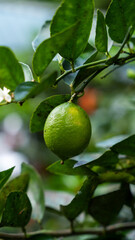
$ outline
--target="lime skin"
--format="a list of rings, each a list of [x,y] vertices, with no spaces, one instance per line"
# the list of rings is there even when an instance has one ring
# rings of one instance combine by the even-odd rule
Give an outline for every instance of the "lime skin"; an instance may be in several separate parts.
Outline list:
[[[44,128],[44,139],[47,147],[54,153],[63,160],[65,160],[72,157],[77,155],[84,151],[84,149],[88,146],[91,136],[91,124],[88,116],[84,110],[82,108],[75,104],[71,102],[67,102],[62,104],[61,104],[56,107],[51,111],[46,120]]]

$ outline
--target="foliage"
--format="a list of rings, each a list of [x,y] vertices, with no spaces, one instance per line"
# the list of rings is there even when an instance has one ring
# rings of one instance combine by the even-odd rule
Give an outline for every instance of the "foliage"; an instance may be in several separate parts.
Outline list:
[[[19,104],[21,109],[22,104],[44,92],[57,86],[62,79],[69,87],[71,94],[53,95],[45,99],[37,106],[32,115],[30,122],[30,131],[34,133],[43,131],[45,121],[49,113],[57,106],[69,100],[75,102],[81,97],[87,85],[102,72],[106,72],[102,79],[116,69],[135,61],[135,15],[134,13],[135,5],[134,1],[118,0],[112,0],[108,9],[105,15],[99,9],[97,12],[95,43],[91,47],[91,36],[90,34],[93,21],[94,7],[94,0],[88,0],[83,1],[73,0],[63,0],[60,6],[57,10],[51,22],[50,29],[50,37],[42,41],[36,49],[33,55],[32,68],[22,63],[19,63],[11,49],[1,46],[0,49],[0,68],[1,106],[13,103]],[[91,234],[102,235],[103,239],[108,239],[108,233],[117,236],[117,232],[135,228],[134,220],[135,214],[134,204],[135,200],[134,195],[131,190],[131,186],[135,186],[135,135],[133,131],[129,136],[123,137],[114,143],[108,140],[110,144],[95,157],[91,154],[85,163],[83,156],[80,161],[73,159],[67,159],[63,166],[60,160],[50,165],[47,169],[51,174],[79,176],[83,179],[82,187],[78,190],[76,194],[67,205],[61,205],[60,209],[50,208],[46,206],[46,210],[54,213],[66,218],[70,223],[71,227],[69,231],[39,231],[29,234],[25,234],[25,238],[34,239],[54,239],[54,237],[60,237],[88,235],[88,239],[91,239]],[[31,165],[22,164],[22,171],[21,175],[7,182],[13,170],[13,168],[0,172],[0,227],[21,227],[24,231],[25,226],[33,219],[40,223],[44,220],[45,210],[44,189],[41,177]],[[86,217],[94,219],[89,221],[89,229],[85,231],[83,227],[79,227],[79,216],[83,213],[84,227]],[[131,213],[131,222],[125,221],[120,214],[125,205]],[[60,69],[54,70],[48,75],[48,65],[54,61],[57,61]],[[5,87],[10,90],[11,101],[7,102],[3,90],[1,90]],[[109,191],[104,194],[97,194],[101,186],[108,186]],[[129,77],[134,78],[134,72],[128,71]],[[0,238],[8,239],[8,235],[0,234]],[[115,183],[115,189],[109,188]],[[16,234],[15,239],[21,237]],[[111,48],[109,43],[110,39],[112,43]],[[53,58],[58,55],[58,60]],[[121,234],[121,239],[124,239],[123,234]],[[14,238],[10,234],[9,239]],[[97,58],[100,52],[100,59]],[[80,59],[84,60],[80,64]],[[63,66],[68,65],[68,69]],[[110,66],[112,70],[108,70]],[[115,224],[110,226],[111,223]]]

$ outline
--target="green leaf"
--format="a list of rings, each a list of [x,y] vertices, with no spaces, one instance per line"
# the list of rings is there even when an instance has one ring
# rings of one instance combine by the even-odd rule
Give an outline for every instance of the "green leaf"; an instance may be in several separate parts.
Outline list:
[[[78,27],[75,30],[72,36],[69,41],[68,43],[67,41],[66,47],[60,50],[59,52],[62,56],[70,61],[74,61],[84,50],[87,44],[90,33],[93,18],[94,8],[94,1],[92,0],[85,0],[85,4],[83,1],[74,0],[70,0],[66,1],[67,0],[63,1],[61,5],[56,12],[53,18],[51,25],[51,33],[52,37],[55,34],[60,32],[68,27],[69,27],[76,22],[79,21]]]
[[[49,97],[40,103],[33,113],[30,123],[30,129],[32,133],[36,132],[41,131],[43,130],[46,119],[49,114],[53,109],[54,108],[59,105],[69,100],[70,99],[70,95],[68,94],[66,95],[56,95]]]
[[[2,188],[7,181],[11,175],[14,169],[14,167],[10,168],[10,169],[0,172],[0,190]]]
[[[27,164],[23,163],[22,166],[22,173],[28,174],[30,178],[29,186],[28,191],[28,195],[31,201],[32,205],[32,218],[40,222],[42,219],[44,215],[45,207],[44,193],[44,189],[42,181],[40,176],[35,169],[31,166]]]
[[[39,45],[40,44],[46,39],[50,37],[50,23],[52,22],[48,20],[46,21],[45,22],[41,28],[40,32],[38,34],[32,42],[32,46],[34,51],[36,51],[36,50]]]
[[[37,87],[38,83],[36,82],[31,82],[27,81],[29,82],[24,82],[17,86],[16,90],[15,88],[14,97],[15,101],[23,101],[27,99],[33,89],[33,88]]]
[[[111,223],[118,214],[125,202],[125,192],[124,192],[120,190],[116,190],[118,191],[111,192],[107,194],[95,197],[92,199],[90,201],[88,208],[88,213],[100,223],[105,226]]]
[[[75,165],[77,161],[71,159],[64,161],[64,165],[63,163],[62,165],[60,160],[55,162],[56,163],[51,164],[47,169],[49,172],[57,174],[75,175],[94,175],[94,173],[87,168],[88,167],[83,166],[76,168],[74,168],[74,164]]]
[[[76,88],[81,82],[87,78],[97,70],[100,68],[96,66],[94,67],[89,67],[84,69],[80,69],[80,70],[77,75],[73,82],[73,87]],[[95,58],[97,54],[97,50],[95,53],[95,50],[93,54],[92,52],[92,54],[84,63],[84,64],[91,63]]]
[[[135,17],[134,10],[135,6],[134,1],[130,0],[131,1],[123,0],[112,0],[107,12],[106,18],[106,22],[109,28],[109,32],[111,39],[119,43],[122,43],[127,32],[130,26],[131,26],[135,27]]]
[[[133,135],[120,142],[116,144],[111,147],[111,150],[118,153],[127,155],[128,156],[135,156],[135,135]]]
[[[111,146],[123,140],[128,136],[126,135],[119,135],[114,137],[113,137],[106,140],[104,140],[102,141],[97,143],[96,146],[100,148],[108,148],[113,147]]]
[[[26,194],[27,193],[21,192],[13,192],[8,195],[5,206],[0,225],[1,227],[5,226],[14,227],[23,227],[29,222],[31,214],[32,209],[31,204]]]
[[[14,90],[18,84],[19,84],[24,81],[24,76],[23,71],[21,66],[18,62],[15,56],[11,50],[9,48],[0,46],[0,86],[1,88],[5,87],[11,90]]]
[[[47,39],[40,44],[36,50],[36,51],[33,58],[33,69],[34,73],[38,76],[41,76],[51,61],[55,56],[58,52],[62,51],[62,49],[66,48],[67,41],[70,39],[71,39],[72,35],[73,35],[78,23],[77,23],[64,30],[62,28],[62,31],[60,33],[56,34],[52,37],[48,39]]]
[[[20,62],[21,65],[24,73],[24,76],[25,82],[28,81],[32,81],[33,80],[33,76],[32,72],[30,68],[27,64]]]
[[[82,211],[85,211],[88,206],[88,204],[98,184],[98,178],[94,176],[91,176],[86,180],[81,188],[75,197],[71,202],[71,203],[66,206],[61,206],[61,209],[63,213],[66,217],[68,219],[71,221],[75,219]]]
[[[135,184],[135,178],[132,174],[131,175],[129,170],[129,172],[126,170],[122,170],[124,171],[108,171],[104,173],[100,174],[99,179],[100,177],[100,181],[103,183],[104,182],[122,182],[131,183]]]
[[[27,98],[32,98],[36,96],[41,93],[41,92],[46,90],[54,84],[57,76],[57,74],[58,73],[54,72],[52,74],[45,76],[41,82],[42,83],[34,82],[26,82],[20,84],[20,86],[19,84],[15,90],[14,94],[15,96],[15,100],[18,101],[23,101],[29,99]]]
[[[97,12],[97,21],[96,30],[95,45],[98,51],[101,52],[107,52],[108,47],[108,43],[107,30],[105,21],[103,13],[99,10]]]
[[[27,189],[29,181],[29,176],[26,174],[21,174],[21,175],[8,182],[2,189],[0,192],[0,217],[2,213],[4,208],[7,197],[11,192],[20,191],[25,192]]]
[[[98,158],[94,160],[87,164],[87,166],[91,167],[90,168],[94,166],[100,166],[108,169],[113,168],[115,167],[119,160],[117,154],[111,151],[108,151],[106,152]]]

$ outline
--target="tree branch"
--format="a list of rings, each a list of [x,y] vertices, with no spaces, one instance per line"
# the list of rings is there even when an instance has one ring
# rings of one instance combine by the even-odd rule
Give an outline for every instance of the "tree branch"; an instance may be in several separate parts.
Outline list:
[[[70,229],[68,230],[58,231],[46,230],[36,231],[38,232],[27,233],[27,239],[29,239],[31,237],[37,236],[37,237],[41,236],[56,237],[63,237],[72,236],[87,235],[91,234],[92,235],[103,235],[106,233],[110,233],[120,231],[130,230],[135,229],[135,222],[128,222],[126,223],[119,223],[112,225],[110,225],[105,228],[101,227],[95,228],[91,228],[84,230],[77,230],[71,231]],[[18,240],[26,239],[24,234],[20,233],[20,234],[1,233],[0,234],[0,239],[9,240],[9,239],[13,240],[17,239]]]

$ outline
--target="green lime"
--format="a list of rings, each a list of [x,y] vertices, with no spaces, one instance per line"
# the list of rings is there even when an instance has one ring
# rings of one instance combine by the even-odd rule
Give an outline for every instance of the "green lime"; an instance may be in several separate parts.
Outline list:
[[[79,154],[86,148],[89,142],[91,135],[91,126],[89,118],[85,111],[77,105],[75,104],[70,102],[66,102],[56,107],[51,111],[46,120],[44,128],[44,136],[45,142],[48,148],[63,160],[70,158]]]

